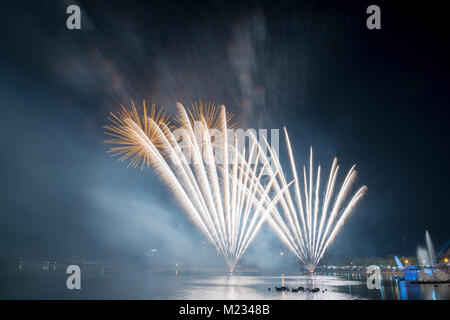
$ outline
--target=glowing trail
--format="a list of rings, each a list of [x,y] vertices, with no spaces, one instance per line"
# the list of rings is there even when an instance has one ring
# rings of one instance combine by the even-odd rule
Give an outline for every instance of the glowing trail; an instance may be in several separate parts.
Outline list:
[[[361,187],[350,200],[346,201],[349,195],[351,187],[356,177],[355,165],[348,172],[342,185],[335,196],[335,190],[337,174],[339,170],[336,157],[333,161],[327,184],[325,188],[323,198],[320,197],[321,189],[321,165],[315,170],[313,164],[313,152],[311,147],[309,162],[309,168],[303,167],[303,192],[298,176],[289,137],[286,128],[284,128],[291,169],[294,179],[294,191],[292,196],[290,191],[283,193],[278,205],[272,210],[272,214],[267,220],[282,241],[304,264],[307,269],[312,272],[315,268],[327,249],[333,241],[348,217],[367,190],[366,186]],[[270,152],[276,172],[270,172],[278,177],[272,186],[276,194],[287,183],[276,153]],[[263,163],[268,166],[268,158],[262,157]],[[267,147],[271,150],[266,141]],[[294,198],[296,203],[294,207]]]
[[[228,132],[228,123],[231,118],[224,106],[216,107],[209,105],[194,106],[193,110],[186,110],[181,104],[177,103],[179,129],[172,131],[167,117],[162,112],[156,113],[153,108],[149,118],[144,103],[144,117],[140,119],[133,102],[131,113],[124,108],[120,114],[113,116],[112,125],[104,126],[114,138],[107,141],[120,146],[110,149],[122,155],[121,160],[130,159],[130,164],[137,167],[142,159],[142,164],[152,165],[160,177],[168,186],[189,217],[224,257],[228,264],[230,271],[234,270],[236,264],[258,232],[267,216],[273,209],[289,186],[285,184],[272,199],[268,196],[275,178],[276,171],[264,187],[261,183],[262,172],[266,166],[261,159],[264,155],[255,139],[249,142],[249,152],[239,144],[239,140]]]

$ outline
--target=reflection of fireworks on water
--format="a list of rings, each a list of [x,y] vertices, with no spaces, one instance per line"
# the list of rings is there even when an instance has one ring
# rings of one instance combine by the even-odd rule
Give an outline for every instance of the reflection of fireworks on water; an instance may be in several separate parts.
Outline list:
[[[255,140],[249,141],[248,153],[238,145],[238,140],[228,134],[228,123],[230,116],[223,105],[219,108],[208,105],[195,106],[192,110],[186,110],[181,104],[177,104],[178,114],[177,120],[182,130],[182,140],[169,129],[167,116],[160,112],[152,112],[149,117],[144,109],[144,119],[140,118],[133,103],[131,113],[124,109],[117,115],[113,115],[113,124],[105,127],[114,139],[106,141],[121,146],[110,149],[122,155],[121,159],[130,159],[131,165],[136,166],[142,161],[142,165],[151,163],[158,174],[171,190],[189,217],[207,237],[225,258],[232,272],[237,262],[260,229],[266,217],[288,186],[280,191],[277,196],[269,200],[269,193],[275,174],[270,180],[263,188],[261,180],[265,166],[260,159],[263,155]],[[213,135],[209,129],[215,129]]]
[[[333,241],[349,215],[367,190],[366,186],[361,187],[347,203],[346,200],[357,174],[354,165],[348,172],[342,185],[334,199],[334,193],[339,166],[334,158],[323,199],[320,198],[320,184],[321,166],[319,165],[314,178],[313,156],[312,147],[310,151],[309,171],[303,166],[303,183],[299,181],[289,138],[285,127],[285,134],[291,168],[295,182],[293,196],[288,192],[284,193],[279,202],[280,212],[277,207],[273,209],[273,214],[267,219],[280,238],[295,255],[304,263],[307,270],[313,271],[329,246]],[[276,192],[286,185],[286,178],[275,153],[271,153],[278,172],[278,179],[272,184]],[[303,184],[303,191],[301,185]]]

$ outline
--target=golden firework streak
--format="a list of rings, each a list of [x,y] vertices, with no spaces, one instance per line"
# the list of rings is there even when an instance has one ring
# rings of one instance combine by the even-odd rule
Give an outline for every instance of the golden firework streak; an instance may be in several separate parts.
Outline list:
[[[261,160],[263,153],[255,138],[249,142],[249,153],[244,147],[242,153],[237,138],[229,134],[229,122],[232,116],[226,112],[225,106],[216,107],[212,104],[200,103],[187,111],[181,104],[177,104],[178,114],[177,121],[183,132],[181,141],[174,135],[170,127],[169,119],[160,109],[157,113],[153,105],[149,115],[143,103],[143,118],[140,117],[133,102],[131,112],[124,109],[117,115],[112,114],[111,124],[104,127],[113,138],[105,142],[120,145],[110,149],[121,156],[120,160],[129,159],[132,166],[136,167],[142,160],[142,166],[152,164],[160,178],[166,183],[191,219],[225,258],[231,271],[235,269],[236,264],[260,229],[267,216],[291,185],[286,183],[272,199],[268,194],[276,177],[276,171],[264,187],[261,183],[261,176],[265,166]],[[220,134],[213,137],[210,129],[220,130]]]
[[[157,148],[162,147],[161,137],[156,127],[163,125],[170,126],[170,117],[160,109],[157,110],[153,103],[149,113],[144,99],[142,107],[143,111],[141,117],[139,114],[133,100],[131,100],[131,110],[127,110],[122,104],[121,109],[117,114],[111,112],[109,120],[112,124],[103,126],[107,131],[104,133],[112,137],[104,142],[108,144],[119,145],[116,147],[111,147],[110,152],[121,157],[118,160],[123,161],[129,159],[129,165],[136,168],[142,160],[142,167],[145,165],[150,166],[150,154],[145,146],[135,132],[134,127],[136,126],[152,143]],[[156,122],[156,126],[152,124]]]

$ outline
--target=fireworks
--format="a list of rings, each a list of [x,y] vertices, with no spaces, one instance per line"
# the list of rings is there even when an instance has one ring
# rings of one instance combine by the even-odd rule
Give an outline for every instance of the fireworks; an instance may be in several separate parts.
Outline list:
[[[177,104],[179,130],[170,130],[167,119],[162,113],[152,113],[153,117],[140,118],[133,103],[132,112],[123,111],[117,116],[113,115],[114,123],[105,127],[115,139],[106,142],[121,145],[112,149],[122,155],[122,159],[129,159],[134,167],[141,162],[152,165],[160,177],[171,190],[176,198],[190,218],[224,257],[228,264],[230,271],[234,269],[237,262],[260,229],[266,217],[287,187],[272,199],[268,201],[268,194],[275,176],[263,187],[260,180],[265,166],[260,162],[261,153],[254,139],[250,142],[249,152],[240,152],[239,140],[228,132],[228,123],[230,116],[223,105],[212,110],[207,106],[196,107],[192,110],[186,110],[181,104]],[[144,108],[144,117],[147,115]]]
[[[220,110],[222,109],[221,105],[220,107],[211,102],[207,102],[199,101],[191,104],[191,108],[186,110],[190,121],[193,126],[196,121],[205,120],[207,128],[210,129],[214,128],[216,129],[220,129],[224,122],[221,116]],[[235,125],[232,121],[234,115],[226,111],[226,116],[225,123],[227,124],[227,128],[231,129],[235,127]],[[183,124],[185,120],[183,114],[176,119],[181,124]]]
[[[168,127],[170,126],[170,117],[160,109],[157,111],[155,105],[152,105],[149,113],[144,99],[143,103],[143,111],[141,117],[132,99],[131,101],[131,110],[127,110],[122,104],[120,112],[116,114],[110,113],[110,125],[106,125],[102,128],[108,130],[104,133],[112,137],[104,142],[115,145],[118,147],[111,147],[110,150],[114,155],[119,155],[121,161],[129,159],[129,166],[136,167],[142,162],[142,166],[146,165],[150,166],[150,154],[147,149],[146,145],[142,143],[142,139],[147,139],[157,148],[162,147],[162,140],[157,127],[163,124]],[[140,132],[137,136],[136,131]]]
[[[347,201],[353,183],[356,177],[355,165],[349,170],[342,185],[335,195],[337,175],[339,170],[336,157],[333,162],[323,197],[320,197],[321,166],[314,170],[312,147],[310,153],[309,168],[303,167],[303,179],[299,179],[288,134],[284,128],[291,169],[294,180],[288,183],[277,156],[264,137],[264,149],[253,132],[249,133],[250,140],[247,145],[230,130],[232,115],[228,113],[223,105],[218,107],[211,103],[198,103],[187,109],[178,103],[177,128],[171,125],[169,116],[153,105],[148,113],[144,100],[142,116],[133,102],[130,112],[124,106],[118,114],[111,114],[111,124],[104,127],[112,138],[104,142],[115,145],[110,150],[124,160],[129,160],[131,166],[136,167],[140,164],[153,167],[161,179],[169,188],[188,216],[226,260],[230,271],[234,270],[235,266],[266,220],[267,220],[282,241],[305,265],[308,270],[313,271],[327,249],[333,241],[349,215],[367,190],[367,186],[362,187]]]
[[[335,196],[336,181],[339,168],[336,157],[334,158],[323,198],[320,197],[321,166],[319,164],[316,173],[313,164],[313,152],[311,147],[308,171],[303,165],[303,180],[299,179],[287,130],[284,129],[291,168],[294,179],[294,191],[292,196],[290,192],[285,192],[281,198],[279,207],[274,208],[273,213],[268,219],[269,223],[283,242],[304,264],[308,271],[313,272],[326,250],[333,241],[348,217],[367,190],[366,186],[361,187],[348,202],[346,202],[357,173],[354,166],[352,166],[339,190]],[[276,191],[286,185],[286,179],[276,154],[272,153],[274,164],[278,169],[277,179],[273,185]]]

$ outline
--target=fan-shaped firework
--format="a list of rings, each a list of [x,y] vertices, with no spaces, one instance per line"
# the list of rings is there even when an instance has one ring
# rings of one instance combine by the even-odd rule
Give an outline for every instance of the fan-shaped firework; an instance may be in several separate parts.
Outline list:
[[[320,197],[321,166],[319,165],[314,177],[313,154],[311,147],[308,173],[304,165],[303,170],[303,187],[298,177],[290,141],[285,127],[284,129],[291,168],[295,183],[293,195],[289,192],[283,193],[278,206],[274,208],[271,216],[267,219],[280,238],[287,246],[304,264],[307,269],[312,273],[326,250],[333,241],[349,215],[367,190],[366,186],[361,187],[347,203],[346,200],[357,174],[354,165],[348,172],[343,183],[335,197],[336,180],[339,169],[336,157],[333,161],[323,198]],[[269,149],[274,165],[278,173],[269,172],[278,176],[273,184],[273,188],[277,192],[286,186],[286,179],[276,154]],[[268,159],[263,158],[266,164]]]
[[[221,106],[218,106],[213,103],[209,101],[207,102],[200,101],[191,103],[191,108],[185,109],[193,126],[196,121],[203,121],[200,119],[205,119],[206,124],[209,129],[220,129],[223,124],[223,120],[221,114]],[[236,125],[230,121],[235,117],[232,113],[226,112],[226,117],[225,121],[228,129],[233,129]],[[184,116],[181,116],[176,118],[180,124],[184,123]]]
[[[126,160],[130,161],[129,166],[137,167],[142,160],[142,166],[146,165],[150,166],[150,154],[145,146],[142,142],[142,136],[144,136],[157,148],[162,147],[162,141],[159,132],[157,128],[163,124],[170,127],[170,117],[160,109],[157,110],[154,104],[151,107],[149,113],[144,99],[142,109],[143,111],[141,117],[132,99],[131,101],[131,110],[127,110],[122,104],[121,109],[117,114],[111,113],[109,120],[112,124],[103,126],[108,131],[104,132],[112,138],[105,140],[105,143],[117,145],[116,147],[111,147],[110,150],[114,155],[119,155],[121,161]],[[137,129],[143,135],[135,135]],[[153,123],[157,123],[156,127]]]
[[[172,132],[168,127],[166,122],[159,119],[139,119],[133,105],[133,113],[124,112],[114,117],[117,121],[105,128],[114,133],[113,143],[122,145],[120,150],[136,165],[141,161],[151,164],[162,179],[169,187],[187,214],[225,258],[231,271],[261,227],[266,217],[287,187],[269,201],[268,193],[275,178],[274,174],[264,188],[261,181],[264,166],[260,160],[261,154],[260,149],[254,140],[249,143],[249,152],[239,152],[238,139],[229,133],[227,123],[229,116],[222,105],[219,112],[202,109],[187,111],[181,104],[177,104],[179,128]],[[142,123],[151,123],[148,131]]]

